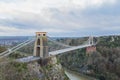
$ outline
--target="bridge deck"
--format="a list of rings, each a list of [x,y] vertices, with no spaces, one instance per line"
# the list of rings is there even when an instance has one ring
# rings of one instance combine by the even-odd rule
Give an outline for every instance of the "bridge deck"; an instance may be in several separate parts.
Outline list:
[[[21,58],[16,60],[17,62],[21,62],[25,63],[35,61],[40,59],[40,57],[31,56],[27,56],[29,57]]]
[[[68,48],[55,51],[49,52],[49,55],[56,55],[64,53],[70,51],[83,48],[88,47],[93,45],[88,44],[90,45],[86,44],[88,45],[83,45],[72,47]]]
[[[69,48],[59,50],[55,51],[49,52],[50,55],[56,55],[70,51],[83,48],[88,47],[93,45],[80,45],[82,46],[77,46]],[[15,61],[22,62],[28,62],[35,61],[40,59],[40,57],[28,56],[30,57],[20,58],[22,59],[18,59]]]

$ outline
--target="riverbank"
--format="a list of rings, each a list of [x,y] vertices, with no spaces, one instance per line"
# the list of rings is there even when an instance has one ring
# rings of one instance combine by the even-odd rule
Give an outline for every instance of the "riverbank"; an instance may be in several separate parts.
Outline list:
[[[72,71],[71,71],[67,69],[65,69],[65,72],[67,76],[68,76],[70,80],[98,80],[96,79],[85,75]]]

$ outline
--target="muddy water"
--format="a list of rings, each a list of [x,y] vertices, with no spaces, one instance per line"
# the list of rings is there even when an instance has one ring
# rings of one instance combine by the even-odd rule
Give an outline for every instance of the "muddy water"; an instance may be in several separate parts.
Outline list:
[[[66,70],[65,71],[66,75],[68,76],[70,80],[98,80],[93,78],[80,74],[78,74],[72,71]]]

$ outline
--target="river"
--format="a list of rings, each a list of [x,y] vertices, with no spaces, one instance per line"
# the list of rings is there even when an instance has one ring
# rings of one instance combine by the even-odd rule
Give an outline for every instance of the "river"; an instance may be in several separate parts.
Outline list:
[[[93,78],[92,78],[82,74],[78,74],[75,72],[67,70],[65,70],[66,75],[68,76],[70,80],[98,80]]]

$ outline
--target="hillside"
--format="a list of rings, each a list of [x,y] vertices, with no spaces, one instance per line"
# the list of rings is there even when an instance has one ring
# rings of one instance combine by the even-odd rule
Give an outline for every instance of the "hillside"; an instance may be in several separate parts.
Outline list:
[[[86,75],[92,76],[99,79],[100,80],[120,80],[120,36],[104,36],[102,37],[97,37],[97,40],[99,40],[99,43],[95,46],[97,47],[97,51],[92,53],[91,52],[89,56],[86,55],[86,49],[81,49],[74,51],[69,52],[65,54],[60,55],[58,56],[60,60],[62,65],[65,67],[71,69],[69,70],[73,70],[79,73],[88,74]],[[73,41],[76,42],[76,40]]]

